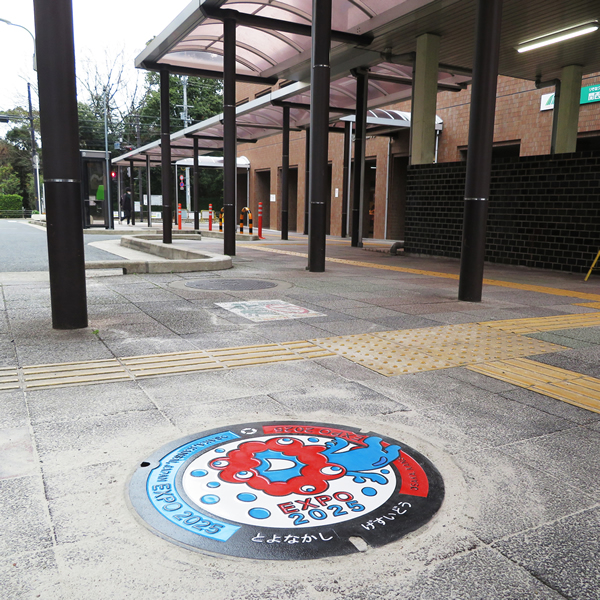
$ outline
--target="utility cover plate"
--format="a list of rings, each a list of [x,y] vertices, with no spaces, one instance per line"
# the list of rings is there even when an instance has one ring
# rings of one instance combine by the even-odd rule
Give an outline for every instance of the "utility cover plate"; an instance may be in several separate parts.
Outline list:
[[[190,288],[208,290],[215,290],[238,291],[267,289],[275,287],[279,284],[275,282],[249,279],[205,279],[203,280],[194,280],[185,282],[185,286]]]
[[[240,424],[203,432],[172,442],[156,452],[137,468],[130,483],[129,492],[133,507],[155,533],[185,547],[210,553],[255,559],[294,560],[351,554],[366,544],[375,547],[394,541],[427,523],[440,507],[444,496],[443,480],[436,468],[421,454],[402,443],[382,435],[344,426],[320,423],[283,421]]]

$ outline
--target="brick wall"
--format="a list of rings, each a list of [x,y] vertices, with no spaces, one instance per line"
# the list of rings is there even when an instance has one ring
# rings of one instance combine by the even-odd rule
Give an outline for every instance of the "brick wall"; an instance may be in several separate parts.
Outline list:
[[[600,246],[600,151],[560,155],[554,158],[547,156],[533,156],[494,160],[490,196],[485,261],[575,272],[587,272]],[[462,162],[408,167],[405,237],[406,252],[460,258],[466,164]]]

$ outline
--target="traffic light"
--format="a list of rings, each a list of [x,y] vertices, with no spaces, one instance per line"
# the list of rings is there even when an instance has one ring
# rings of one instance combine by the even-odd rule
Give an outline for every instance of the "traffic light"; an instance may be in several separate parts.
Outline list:
[[[117,172],[115,171],[111,171],[111,180],[114,181],[117,179]]]

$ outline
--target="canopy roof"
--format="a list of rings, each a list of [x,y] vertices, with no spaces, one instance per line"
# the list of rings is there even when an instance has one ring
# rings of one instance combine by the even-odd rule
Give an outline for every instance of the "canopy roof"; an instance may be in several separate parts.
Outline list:
[[[154,39],[136,60],[137,67],[153,70],[167,64],[172,72],[194,70],[217,74],[223,71],[223,29],[221,18],[238,13],[237,40],[237,73],[244,78],[273,78],[300,81],[309,78],[311,38],[301,32],[312,24],[312,0],[195,0],[162,32]],[[340,35],[333,35],[331,58],[332,72],[343,67],[345,72],[354,67],[367,67],[384,62],[408,62],[416,47],[416,38],[423,33],[433,33],[441,36],[440,63],[466,69],[472,69],[476,10],[476,0],[333,0],[332,28]],[[522,42],[597,19],[600,15],[600,4],[594,0],[504,0],[499,72],[504,75],[533,80],[537,77],[555,79],[564,65],[579,64],[587,74],[600,71],[600,46],[597,33],[521,54],[514,48]],[[267,29],[270,18],[281,21],[280,30]],[[363,36],[359,38],[344,38],[344,34]]]
[[[195,0],[162,32],[154,39],[136,60],[137,67],[153,70],[166,66],[173,73],[220,77],[223,69],[223,17],[237,16],[236,64],[238,79],[265,84],[283,80],[286,86],[237,107],[238,140],[251,142],[276,133],[282,126],[282,102],[289,103],[291,129],[307,128],[310,121],[310,46],[311,0]],[[477,0],[333,0],[331,67],[330,118],[332,128],[342,128],[341,119],[355,109],[356,82],[350,71],[365,68],[369,71],[368,107],[372,109],[411,98],[416,38],[426,32],[440,35],[438,90],[460,90],[469,81],[472,67]],[[584,75],[600,71],[600,32],[521,54],[515,49],[518,44],[534,38],[598,19],[600,15],[600,1],[591,0],[504,0],[499,72],[503,75],[526,79],[548,81],[559,77],[564,65],[582,65]],[[198,137],[201,153],[222,150],[222,114],[171,135],[171,152],[174,161],[192,155],[193,137]],[[160,145],[158,141],[113,160],[117,164],[144,163],[146,153],[155,161],[160,161]],[[267,28],[278,24],[281,30]]]

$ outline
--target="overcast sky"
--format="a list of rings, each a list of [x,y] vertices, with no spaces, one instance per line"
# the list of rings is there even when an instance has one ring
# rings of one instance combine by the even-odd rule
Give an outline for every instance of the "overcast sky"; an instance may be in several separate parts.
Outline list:
[[[148,40],[159,33],[180,13],[190,0],[73,0],[75,49],[77,68],[81,71],[80,61],[90,58],[104,64],[107,51],[111,57],[124,48],[126,63],[132,66],[131,77],[135,77],[134,59],[143,49]],[[27,81],[37,84],[36,75],[32,68],[33,44],[31,37],[26,31],[0,22],[0,113],[19,105],[25,106],[27,95]],[[35,35],[34,26],[33,0],[0,0],[0,17],[25,27]],[[37,97],[33,102],[37,106]]]

